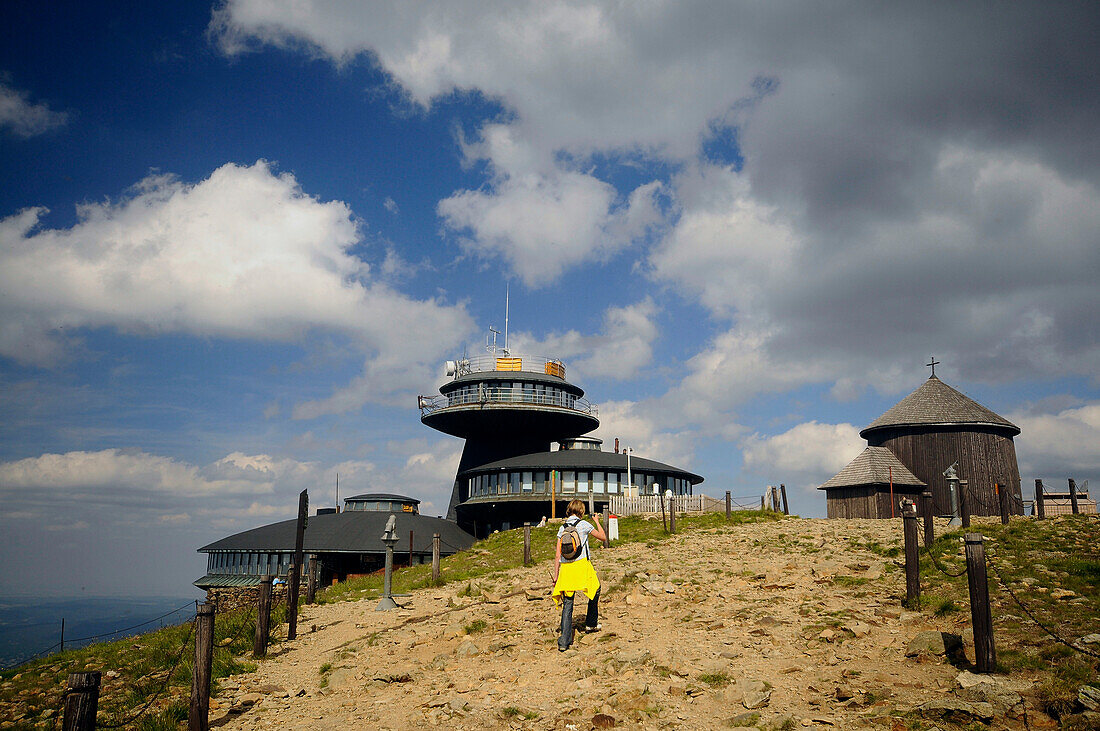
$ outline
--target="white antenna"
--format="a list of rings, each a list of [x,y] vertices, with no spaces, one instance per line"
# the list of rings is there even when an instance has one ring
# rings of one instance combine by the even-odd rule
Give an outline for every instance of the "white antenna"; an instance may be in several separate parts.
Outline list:
[[[491,333],[491,338],[492,342],[490,344],[490,335],[487,334],[486,339],[486,350],[491,353],[496,353],[498,348],[497,345],[497,336],[501,333],[490,325],[489,328],[489,333]]]
[[[505,356],[509,356],[508,339],[509,312],[510,296],[510,285],[506,285],[506,315],[504,337],[504,352]]]

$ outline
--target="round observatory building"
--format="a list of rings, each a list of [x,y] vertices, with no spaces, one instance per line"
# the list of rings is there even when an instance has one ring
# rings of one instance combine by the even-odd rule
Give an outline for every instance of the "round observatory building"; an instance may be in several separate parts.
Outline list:
[[[601,440],[583,436],[599,426],[597,406],[584,399],[584,390],[566,380],[566,367],[560,360],[517,355],[490,345],[490,355],[447,362],[446,371],[449,380],[440,387],[440,396],[419,398],[422,424],[466,440],[452,490],[447,517],[478,537],[555,515],[563,517],[566,504],[574,498],[590,500],[597,511],[605,507],[613,495],[626,493],[641,494],[670,490],[677,494],[691,494],[693,485],[703,482],[703,477],[660,462],[634,457],[628,450],[603,451]],[[556,441],[560,449],[550,449]]]

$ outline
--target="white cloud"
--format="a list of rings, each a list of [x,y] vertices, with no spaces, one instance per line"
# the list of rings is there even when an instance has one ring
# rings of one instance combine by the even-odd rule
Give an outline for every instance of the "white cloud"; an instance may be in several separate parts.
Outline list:
[[[619,307],[610,307],[604,312],[601,333],[585,335],[575,330],[550,334],[541,339],[534,338],[530,333],[514,333],[509,339],[514,351],[551,358],[561,358],[566,362],[572,382],[583,382],[588,378],[630,379],[636,376],[639,371],[651,364],[653,357],[653,345],[659,334],[655,319],[659,309],[650,297],[630,305]]]
[[[460,191],[439,203],[438,212],[448,227],[469,237],[459,240],[464,249],[483,257],[500,256],[529,287],[544,287],[555,280],[569,267],[591,260],[602,261],[644,235],[649,228],[660,221],[654,197],[660,185],[653,182],[635,189],[624,204],[619,204],[615,190],[612,186],[590,175],[568,170],[555,170],[546,174],[532,173],[521,176],[506,176],[489,190]]]
[[[0,130],[6,129],[18,137],[27,138],[42,134],[65,125],[69,116],[65,113],[52,110],[44,103],[35,104],[30,101],[28,94],[0,81]]]
[[[1100,477],[1100,402],[1092,402],[1076,408],[1065,409],[1053,414],[1011,413],[1007,418],[1021,428],[1021,433],[1015,440],[1022,473],[1027,473],[1054,478],[1074,477],[1079,480],[1090,475]]]
[[[745,468],[751,471],[781,477],[788,474],[825,481],[834,475],[863,451],[867,444],[859,435],[859,428],[850,424],[825,424],[812,421],[799,424],[780,434],[765,436],[755,433],[744,438],[741,443]]]
[[[376,469],[370,462],[348,461],[327,467],[318,463],[235,452],[204,466],[139,450],[108,449],[44,454],[40,456],[0,463],[0,496],[7,504],[31,511],[45,509],[57,514],[72,511],[111,523],[141,514],[166,524],[207,523],[215,516],[225,525],[245,526],[258,517],[293,516],[301,489],[309,490],[316,504],[328,504],[327,485],[334,484],[337,472],[344,480],[365,482]]]
[[[690,470],[690,466],[694,453],[693,443],[696,436],[690,432],[667,429],[668,425],[662,422],[662,413],[652,402],[608,401],[600,404],[600,427],[591,434],[602,439],[606,450],[613,450],[615,438],[619,439],[621,449],[631,447],[637,456],[662,462]]]
[[[426,109],[443,97],[474,92],[503,110],[486,118],[464,150],[469,159],[489,161],[485,188],[455,192],[438,208],[447,226],[470,234],[466,246],[482,255],[503,257],[528,284],[543,286],[571,266],[617,252],[638,236],[607,235],[623,191],[607,182],[624,167],[636,164],[644,181],[654,162],[675,170],[660,192],[673,206],[641,206],[647,226],[670,227],[648,260],[654,278],[694,293],[716,318],[732,320],[731,329],[692,364],[701,398],[715,389],[728,406],[744,401],[750,389],[705,380],[707,368],[750,362],[747,377],[763,376],[766,391],[824,382],[838,398],[853,398],[861,383],[892,391],[907,387],[928,353],[941,355],[946,368],[974,381],[1087,372],[1100,354],[1095,272],[1100,270],[1098,195],[1100,89],[1087,74],[1098,62],[1092,19],[1084,6],[1053,15],[1036,6],[1015,6],[990,27],[985,11],[966,5],[859,7],[846,11],[807,4],[746,8],[732,3],[403,3],[384,12],[351,2],[275,3],[231,0],[216,10],[210,30],[228,53],[263,43],[302,48],[340,64],[367,53],[412,103]],[[693,411],[712,412],[714,407],[690,398]],[[1005,68],[1015,69],[1012,85],[1003,83]]]
[[[365,356],[364,372],[356,383],[323,400],[296,407],[297,417],[354,409],[369,400],[385,400],[401,389],[414,390],[431,377],[437,363],[472,327],[465,310],[432,300],[415,300],[372,278],[367,266],[348,251],[360,238],[350,210],[343,202],[321,202],[303,192],[291,174],[277,174],[262,160],[250,166],[224,165],[198,184],[187,184],[168,176],[150,176],[120,201],[80,205],[79,222],[69,229],[38,229],[44,209],[29,209],[0,221],[0,288],[5,292],[0,329],[0,355],[44,366],[64,356],[67,343],[58,333],[103,326],[138,334],[178,333],[264,341],[303,342],[308,333],[318,330],[336,333]]]

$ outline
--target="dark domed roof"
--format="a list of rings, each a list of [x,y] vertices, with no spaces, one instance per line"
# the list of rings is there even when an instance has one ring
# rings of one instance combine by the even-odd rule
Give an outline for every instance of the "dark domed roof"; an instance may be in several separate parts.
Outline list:
[[[975,425],[998,427],[1014,436],[1020,433],[1020,428],[946,384],[934,375],[859,433],[865,439],[869,433],[881,429],[909,426],[942,426]]]

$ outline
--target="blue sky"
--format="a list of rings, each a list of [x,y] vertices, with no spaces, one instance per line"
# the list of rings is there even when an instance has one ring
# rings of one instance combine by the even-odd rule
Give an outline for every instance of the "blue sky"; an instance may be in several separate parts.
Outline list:
[[[0,530],[13,550],[0,573],[2,593],[176,593],[202,572],[197,545],[293,513],[298,490],[309,489],[315,505],[331,503],[337,472],[343,494],[382,488],[412,494],[442,513],[462,443],[421,426],[414,396],[436,392],[445,359],[483,348],[486,328],[503,326],[505,287],[511,291],[511,345],[515,351],[560,358],[601,411],[600,436],[705,475],[704,492],[752,495],[783,481],[802,515],[825,513],[819,486],[862,449],[858,431],[922,382],[934,352],[941,378],[1022,426],[1017,442],[1024,482],[1100,476],[1100,295],[1100,155],[1095,6],[1017,4],[990,15],[975,7],[917,8],[719,3],[298,3],[241,1],[202,5],[4,3],[0,28]]]

